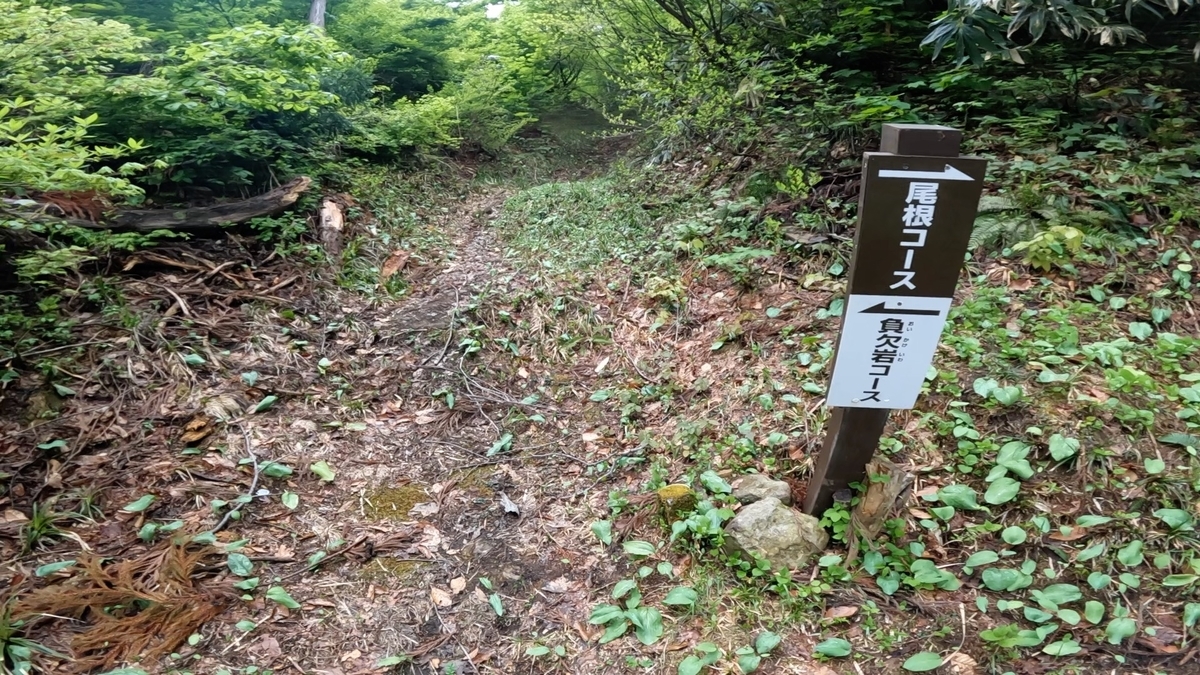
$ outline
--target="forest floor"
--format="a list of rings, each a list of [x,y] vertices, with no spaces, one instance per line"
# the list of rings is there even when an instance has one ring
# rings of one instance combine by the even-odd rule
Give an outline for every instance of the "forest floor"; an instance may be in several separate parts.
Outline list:
[[[617,148],[582,144],[519,153],[501,166],[461,164],[406,178],[376,174],[341,199],[352,218],[342,270],[334,272],[230,238],[221,244],[176,246],[128,257],[120,280],[80,283],[80,291],[124,298],[120,309],[79,317],[75,343],[40,372],[10,384],[0,400],[0,468],[10,488],[0,500],[0,558],[11,604],[3,626],[52,651],[74,650],[76,671],[104,672],[125,665],[171,673],[675,673],[685,658],[734,674],[765,633],[781,637],[757,673],[892,673],[922,650],[941,653],[942,672],[1196,672],[1186,599],[1194,550],[1191,417],[1199,366],[1195,310],[1154,293],[1174,283],[1161,252],[1187,248],[1195,232],[1160,238],[1127,256],[1122,281],[1040,275],[1004,259],[975,263],[958,299],[955,333],[944,340],[922,409],[895,413],[884,449],[916,477],[917,499],[861,567],[845,562],[844,536],[815,567],[790,575],[736,566],[712,550],[716,535],[693,517],[674,544],[655,507],[654,490],[668,483],[704,484],[719,503],[722,483],[751,468],[790,481],[799,495],[824,432],[823,383],[837,325],[844,258],[823,254],[802,262],[683,262],[659,245],[681,212],[729,225],[739,214],[716,185],[648,198],[624,165],[608,168]],[[589,621],[598,605],[617,602],[631,624],[625,636],[599,644],[607,626]],[[673,166],[679,185],[697,185],[706,165]]]

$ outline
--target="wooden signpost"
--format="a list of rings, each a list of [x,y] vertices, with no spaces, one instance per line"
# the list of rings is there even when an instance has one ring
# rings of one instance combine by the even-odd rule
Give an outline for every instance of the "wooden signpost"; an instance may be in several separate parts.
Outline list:
[[[835,494],[864,479],[866,466],[876,451],[891,409],[913,408],[944,327],[976,215],[986,167],[984,159],[958,156],[962,133],[946,126],[883,124],[881,151],[865,153],[858,219],[841,331],[838,340],[826,403],[834,409],[804,504],[804,512],[818,516],[833,504]]]

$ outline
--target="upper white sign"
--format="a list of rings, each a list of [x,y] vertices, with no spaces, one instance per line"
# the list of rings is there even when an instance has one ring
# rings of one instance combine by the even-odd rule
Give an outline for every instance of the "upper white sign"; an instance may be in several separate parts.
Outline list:
[[[951,298],[911,296],[851,295],[846,304],[834,371],[827,395],[827,404],[836,407],[907,409],[913,407],[939,341],[951,302]]]

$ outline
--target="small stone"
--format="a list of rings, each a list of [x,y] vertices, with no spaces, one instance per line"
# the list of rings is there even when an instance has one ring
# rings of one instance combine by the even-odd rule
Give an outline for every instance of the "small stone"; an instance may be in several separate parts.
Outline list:
[[[807,565],[811,557],[823,551],[829,542],[829,534],[821,527],[818,519],[786,506],[774,497],[768,497],[743,507],[725,528],[725,550],[730,553],[740,553],[746,556],[757,554],[768,560],[772,566],[792,569],[801,568]]]
[[[791,487],[787,482],[774,480],[764,474],[745,474],[734,480],[732,484],[733,489],[732,496],[743,504],[749,504],[771,497],[778,499],[783,505],[792,505]]]
[[[669,522],[683,517],[694,509],[697,504],[697,495],[688,486],[680,484],[670,484],[658,489],[656,493],[661,515]]]

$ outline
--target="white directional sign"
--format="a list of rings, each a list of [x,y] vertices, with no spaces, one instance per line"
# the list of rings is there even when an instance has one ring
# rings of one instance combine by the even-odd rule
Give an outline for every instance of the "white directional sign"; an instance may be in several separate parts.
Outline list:
[[[835,366],[827,396],[827,404],[836,407],[907,409],[914,405],[940,338],[951,302],[949,297],[936,297],[851,294],[846,304]]]

